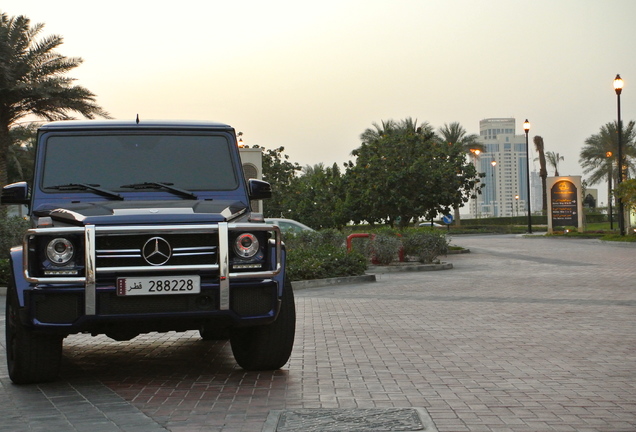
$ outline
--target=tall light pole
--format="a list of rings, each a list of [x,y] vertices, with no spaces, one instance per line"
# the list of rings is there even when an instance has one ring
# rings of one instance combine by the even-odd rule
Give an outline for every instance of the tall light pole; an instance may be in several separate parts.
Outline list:
[[[471,148],[470,151],[473,155],[473,160],[476,172],[477,170],[478,172],[478,167],[477,160],[482,150]],[[478,216],[478,212],[477,191],[477,184],[475,184],[474,195],[474,200],[475,218],[479,217]]]
[[[491,172],[492,194],[492,198],[496,198],[496,186],[494,172],[495,174],[495,167],[498,163],[493,159],[492,158],[491,164],[492,168]],[[497,216],[493,205],[492,210],[492,215],[493,217]]]
[[[531,206],[530,197],[530,169],[529,148],[528,135],[530,128],[530,122],[526,119],[523,124],[523,128],[525,132],[526,149],[527,165],[527,203],[528,225],[528,233],[532,234]]]
[[[608,207],[609,213],[610,229],[612,232],[614,228],[613,221],[613,217],[612,198],[611,193],[612,189],[613,163],[611,159],[613,155],[612,151],[607,151],[606,156],[608,160]]]
[[[622,139],[622,127],[621,118],[620,97],[623,87],[623,81],[618,73],[614,81],[614,86],[617,97],[617,114],[618,120],[617,124],[618,134],[618,157],[617,155],[618,163],[618,171],[617,186],[621,184],[623,180],[623,162]],[[618,196],[619,218],[618,222],[621,237],[625,235],[624,206],[621,198]]]

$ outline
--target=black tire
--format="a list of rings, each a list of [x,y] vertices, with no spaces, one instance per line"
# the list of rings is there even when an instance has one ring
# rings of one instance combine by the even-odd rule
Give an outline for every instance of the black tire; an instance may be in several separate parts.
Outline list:
[[[7,365],[10,379],[16,384],[27,384],[55,381],[59,373],[61,361],[63,341],[63,336],[38,334],[23,326],[18,316],[19,304],[13,283],[10,281],[7,289],[5,329],[6,337]]]
[[[295,335],[296,317],[294,297],[291,285],[286,279],[282,300],[281,309],[276,321],[268,325],[231,329],[230,336],[231,347],[236,361],[243,369],[252,371],[265,370],[277,370],[286,364],[291,355]]]

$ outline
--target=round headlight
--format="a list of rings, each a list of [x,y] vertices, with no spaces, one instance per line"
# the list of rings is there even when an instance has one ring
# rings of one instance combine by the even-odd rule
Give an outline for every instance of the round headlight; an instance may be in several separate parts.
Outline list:
[[[259,250],[259,242],[257,238],[253,234],[247,233],[239,235],[236,239],[234,247],[236,253],[241,257],[246,258],[250,258],[254,256]]]
[[[74,248],[72,243],[68,239],[64,238],[56,238],[49,242],[46,248],[46,254],[48,258],[51,262],[55,264],[62,265],[68,263],[72,258],[74,254]]]

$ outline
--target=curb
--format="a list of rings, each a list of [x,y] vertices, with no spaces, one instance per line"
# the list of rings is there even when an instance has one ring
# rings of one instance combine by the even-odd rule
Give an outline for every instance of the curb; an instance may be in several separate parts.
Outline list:
[[[454,268],[453,267],[452,263],[443,262],[439,264],[409,264],[403,265],[381,266],[370,266],[368,270],[371,273],[380,273],[403,272],[430,271],[446,270]]]
[[[461,249],[457,250],[449,250],[446,254],[446,255],[461,254],[469,253],[471,252],[470,249]]]
[[[355,276],[341,277],[322,279],[312,280],[296,281],[292,282],[292,288],[295,290],[299,290],[317,287],[340,285],[355,283],[359,283],[376,282],[376,278],[375,274],[364,274],[366,275]]]

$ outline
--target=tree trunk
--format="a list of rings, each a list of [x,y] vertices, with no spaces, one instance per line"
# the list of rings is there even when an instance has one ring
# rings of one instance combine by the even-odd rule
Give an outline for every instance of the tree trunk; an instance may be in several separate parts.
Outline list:
[[[9,128],[5,125],[0,125],[0,188],[8,184],[8,177],[9,155],[9,149],[11,142],[9,132]]]
[[[455,207],[454,212],[454,216],[455,226],[457,227],[461,226],[460,211],[459,207]]]
[[[540,174],[540,175],[542,182],[542,211],[544,215],[547,214],[547,172],[544,172]]]
[[[546,160],[544,150],[544,142],[542,136],[536,136],[532,139],[535,145],[535,148],[538,153],[540,165],[540,177],[542,181],[542,211],[544,215],[547,214],[547,175]],[[530,200],[530,197],[527,198]],[[529,178],[529,172],[528,175]]]

